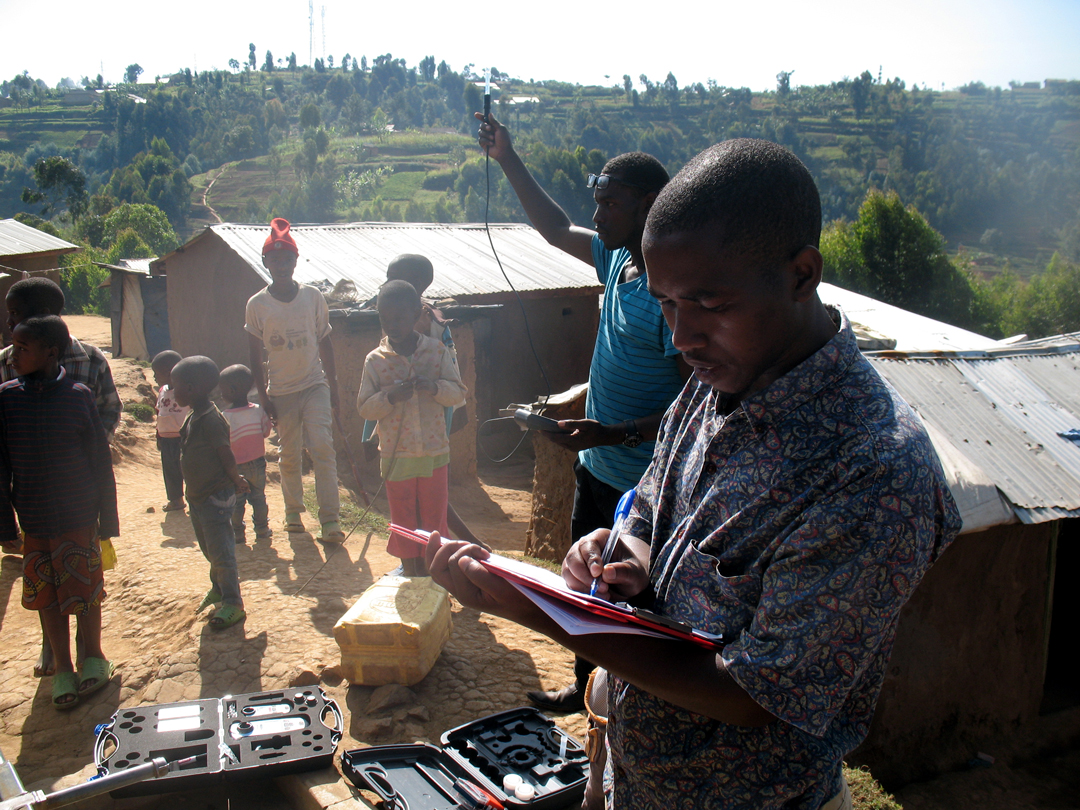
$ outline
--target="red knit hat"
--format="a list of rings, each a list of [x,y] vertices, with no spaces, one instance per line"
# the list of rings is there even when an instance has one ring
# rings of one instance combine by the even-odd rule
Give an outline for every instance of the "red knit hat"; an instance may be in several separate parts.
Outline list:
[[[287,250],[298,256],[297,245],[290,232],[290,224],[285,218],[274,218],[271,223],[271,232],[264,243],[262,252],[264,256],[269,252],[275,250]]]

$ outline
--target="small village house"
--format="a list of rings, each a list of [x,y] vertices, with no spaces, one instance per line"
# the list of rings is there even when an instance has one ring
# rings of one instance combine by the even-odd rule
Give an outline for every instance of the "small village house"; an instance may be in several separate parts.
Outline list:
[[[114,265],[96,262],[97,266],[110,271],[110,277],[101,286],[110,288],[110,313],[113,356],[150,361],[157,353],[170,348],[166,281],[165,277],[150,275],[150,259],[125,259]]]
[[[59,283],[59,256],[80,251],[80,247],[13,219],[0,220],[0,296],[5,297],[10,286],[20,279],[31,276],[44,275]]]
[[[382,285],[389,260],[402,253],[420,253],[432,259],[435,278],[425,297],[450,303],[442,311],[460,323],[453,328],[463,378],[468,388],[469,427],[452,436],[452,471],[455,478],[475,472],[476,426],[512,402],[529,402],[587,378],[598,319],[598,296],[601,290],[590,267],[549,246],[534,229],[521,225],[492,225],[491,235],[505,271],[503,276],[482,225],[386,223],[292,226],[300,254],[294,278],[321,287],[336,304],[330,313],[345,429],[352,438],[361,436],[360,420],[349,402],[359,387],[364,357],[381,339],[376,313],[360,309]],[[169,325],[172,348],[183,355],[206,354],[222,366],[248,362],[248,338],[243,329],[245,301],[271,280],[261,261],[262,246],[268,231],[267,225],[225,224],[210,226],[174,252],[151,262],[151,274],[167,278]]]

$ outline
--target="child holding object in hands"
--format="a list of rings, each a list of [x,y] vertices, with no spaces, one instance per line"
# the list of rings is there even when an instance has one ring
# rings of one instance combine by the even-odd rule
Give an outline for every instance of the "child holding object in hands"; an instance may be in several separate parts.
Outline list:
[[[379,346],[366,357],[357,403],[360,417],[379,421],[379,447],[392,521],[402,527],[447,533],[449,441],[446,428],[445,409],[464,403],[466,390],[450,353],[442,343],[413,329],[421,311],[421,300],[414,286],[396,279],[381,286],[377,306],[384,337]],[[402,559],[403,573],[408,576],[426,576],[421,547],[391,534],[387,552]]]

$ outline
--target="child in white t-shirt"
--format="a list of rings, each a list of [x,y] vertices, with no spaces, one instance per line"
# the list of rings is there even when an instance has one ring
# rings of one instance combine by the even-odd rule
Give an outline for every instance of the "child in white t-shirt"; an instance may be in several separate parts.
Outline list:
[[[156,423],[157,446],[161,457],[162,472],[168,501],[162,509],[166,512],[184,509],[183,482],[180,461],[180,429],[190,411],[190,407],[177,405],[171,386],[171,371],[182,358],[176,351],[167,350],[159,353],[152,359],[151,366],[155,381],[159,388],[156,405],[157,418]]]
[[[252,372],[246,366],[239,364],[226,368],[220,375],[219,386],[223,399],[230,405],[222,412],[229,425],[231,449],[236,461],[239,474],[251,485],[248,493],[238,495],[232,518],[234,537],[237,543],[243,543],[245,538],[244,516],[246,503],[251,503],[255,540],[269,539],[272,533],[268,521],[268,507],[265,495],[266,474],[265,439],[273,428],[270,419],[261,407],[248,401],[248,395],[254,383]]]
[[[287,220],[275,218],[263,248],[263,263],[271,276],[271,283],[248,300],[245,315],[245,329],[249,334],[250,359],[261,406],[276,425],[281,442],[279,466],[286,515],[285,527],[288,532],[306,532],[302,517],[304,510],[301,459],[305,447],[312,459],[322,541],[342,543],[346,538],[339,525],[340,504],[332,425],[339,404],[328,308],[319,289],[297,282],[293,277],[298,258],[298,249]]]

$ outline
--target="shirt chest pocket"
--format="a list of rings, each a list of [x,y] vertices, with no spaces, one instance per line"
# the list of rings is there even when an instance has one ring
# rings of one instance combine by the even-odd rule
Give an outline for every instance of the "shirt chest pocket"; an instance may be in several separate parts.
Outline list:
[[[720,561],[714,556],[700,551],[691,544],[686,547],[676,566],[670,583],[663,597],[662,612],[666,615],[708,632],[723,633],[729,637],[750,625],[760,599],[762,587],[760,576],[754,571],[726,576],[721,573]]]

